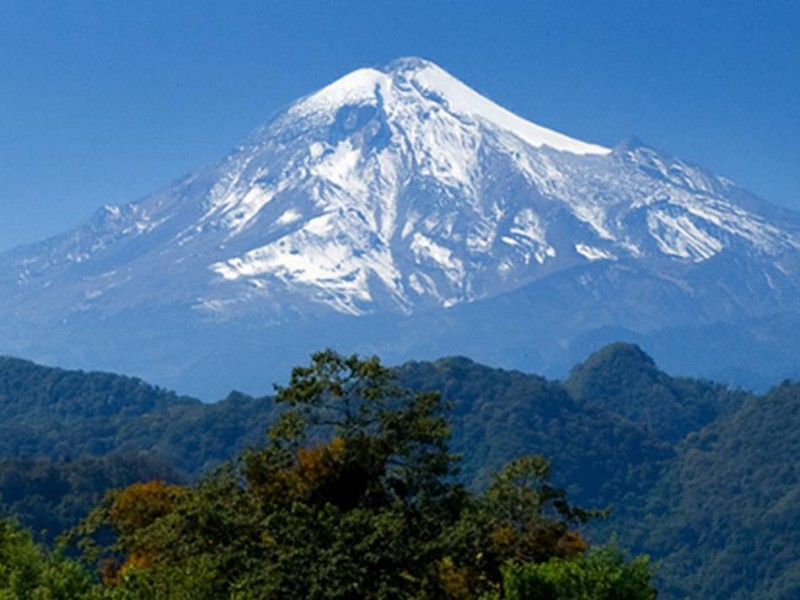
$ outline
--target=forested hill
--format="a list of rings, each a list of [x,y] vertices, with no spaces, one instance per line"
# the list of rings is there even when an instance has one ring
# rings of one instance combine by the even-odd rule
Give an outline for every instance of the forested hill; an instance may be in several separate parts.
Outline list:
[[[723,598],[737,600],[752,599],[800,599],[800,383],[784,382],[763,396],[749,398],[739,409],[687,438],[678,446],[676,459],[643,504],[639,537],[629,536],[628,541],[662,558],[660,573],[665,597]]]
[[[146,452],[157,455],[190,477],[194,477],[246,447],[259,442],[271,418],[273,403],[268,399],[256,399],[234,392],[220,402],[209,404],[152,386],[138,379],[107,373],[89,373],[40,366],[29,361],[0,356],[0,456],[48,457],[54,459],[75,459],[85,456],[100,456],[120,452]]]
[[[53,460],[143,451],[174,466],[189,480],[245,448],[263,442],[265,430],[275,417],[275,405],[270,397],[255,399],[235,392],[220,402],[208,404],[148,385],[140,380],[106,373],[88,373],[49,368],[18,359],[0,358],[0,456],[48,457]],[[639,492],[651,485],[672,452],[669,446],[620,415],[582,399],[573,399],[563,385],[534,375],[489,368],[463,358],[449,358],[430,363],[409,363],[398,368],[401,382],[412,389],[441,391],[445,400],[452,405],[452,448],[462,455],[462,478],[471,486],[482,487],[510,458],[533,451],[551,457],[554,464],[554,481],[569,488],[576,500],[599,508],[614,502],[622,493]]]
[[[572,498],[586,506],[603,508],[630,494],[640,494],[655,481],[663,465],[673,455],[670,447],[634,424],[598,406],[571,397],[563,385],[538,376],[486,367],[464,358],[448,358],[429,363],[408,363],[400,368],[401,381],[413,389],[441,391],[445,400],[452,404],[453,449],[462,455],[462,474],[467,481],[479,487],[485,485],[510,457],[524,453],[537,452],[549,457],[553,463],[553,478],[556,483],[569,488]]]
[[[564,385],[573,398],[587,402],[632,421],[648,432],[671,442],[677,442],[693,431],[698,431],[721,415],[727,414],[740,405],[748,395],[744,392],[711,382],[697,379],[672,377],[657,368],[653,360],[639,346],[623,343],[613,343],[598,351],[573,368]]]
[[[622,544],[660,559],[660,598],[793,598],[800,592],[796,519],[800,466],[800,384],[785,383],[763,396],[753,396],[711,382],[672,377],[659,370],[650,357],[636,346],[616,343],[597,352],[575,367],[564,382],[550,381],[535,375],[486,367],[463,357],[408,363],[397,368],[400,383],[415,390],[440,391],[450,406],[451,448],[461,455],[461,478],[475,489],[483,489],[497,470],[512,457],[538,452],[552,459],[552,480],[568,489],[571,501],[586,508],[613,508],[602,534],[616,531]],[[129,377],[55,369],[12,358],[0,358],[0,506],[6,513],[15,512],[24,523],[51,533],[74,522],[106,489],[152,478],[187,482],[251,445],[264,443],[264,432],[278,415],[271,397],[253,398],[236,393],[212,405],[177,395]]]

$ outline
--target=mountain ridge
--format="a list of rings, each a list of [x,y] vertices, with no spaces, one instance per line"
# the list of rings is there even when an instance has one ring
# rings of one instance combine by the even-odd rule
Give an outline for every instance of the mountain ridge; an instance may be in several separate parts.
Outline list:
[[[87,224],[55,238],[0,254],[0,350],[77,366],[97,366],[149,376],[155,365],[143,353],[130,359],[131,344],[115,339],[133,335],[162,344],[161,360],[176,376],[232,340],[221,331],[226,327],[252,329],[279,343],[300,320],[318,321],[322,328],[337,315],[397,321],[429,315],[452,325],[453,338],[468,324],[461,316],[480,312],[488,323],[507,316],[495,314],[508,296],[527,298],[540,314],[551,314],[547,323],[534,323],[535,315],[512,312],[523,329],[548,330],[539,343],[560,348],[599,327],[622,327],[646,335],[670,325],[693,327],[763,318],[780,313],[800,313],[800,215],[768,205],[725,179],[631,139],[609,148],[573,139],[515,116],[427,61],[403,58],[383,69],[360,69],[286,107],[221,161],[192,173],[150,196],[123,206],[103,206]],[[352,350],[391,352],[391,340],[377,330],[353,341]],[[400,323],[412,335],[397,343],[408,348],[407,358],[419,352],[426,333]],[[509,357],[498,348],[498,355],[476,357],[501,364]],[[346,324],[329,338],[350,339]],[[485,344],[499,348],[503,338],[488,336]],[[459,353],[444,341],[437,354]],[[294,363],[315,346],[309,342],[303,353],[287,358]],[[116,347],[98,357],[92,346]]]

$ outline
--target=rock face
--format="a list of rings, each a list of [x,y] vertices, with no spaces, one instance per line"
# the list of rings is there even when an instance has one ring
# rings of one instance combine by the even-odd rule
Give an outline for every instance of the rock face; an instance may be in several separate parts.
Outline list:
[[[697,331],[730,325],[747,339],[754,327],[761,327],[760,341],[783,353],[775,365],[794,357],[777,338],[800,310],[800,216],[761,201],[726,180],[630,139],[611,149],[573,139],[519,118],[477,93],[430,62],[403,58],[382,69],[360,69],[287,107],[225,158],[138,202],[102,208],[88,224],[64,235],[0,255],[0,350],[74,366],[97,366],[132,371],[180,387],[196,365],[221,368],[221,354],[238,369],[266,344],[279,359],[300,359],[322,342],[348,346],[340,350],[380,351],[398,359],[472,350],[480,360],[539,369],[570,361],[596,338],[650,336],[660,363],[681,368],[658,350],[676,339],[709,338]],[[722,353],[708,360],[719,368],[758,367]],[[660,336],[668,327],[684,333]]]

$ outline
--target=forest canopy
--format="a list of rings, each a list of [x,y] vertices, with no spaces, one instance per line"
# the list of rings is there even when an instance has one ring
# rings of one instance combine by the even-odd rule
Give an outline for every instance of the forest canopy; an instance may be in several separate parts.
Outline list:
[[[398,384],[395,373],[375,358],[365,359],[325,351],[314,355],[310,366],[294,368],[289,385],[278,390],[276,401],[283,411],[267,432],[267,443],[244,452],[191,486],[157,481],[138,483],[110,493],[69,536],[83,551],[83,563],[89,572],[97,568],[100,578],[80,593],[132,598],[204,597],[301,598],[572,598],[579,581],[583,598],[654,598],[650,569],[644,557],[628,562],[616,548],[591,553],[578,527],[600,513],[571,506],[563,490],[549,484],[549,463],[540,456],[521,456],[492,477],[490,485],[481,493],[468,491],[456,476],[459,462],[448,447],[450,433],[446,406],[438,392],[414,392]]]

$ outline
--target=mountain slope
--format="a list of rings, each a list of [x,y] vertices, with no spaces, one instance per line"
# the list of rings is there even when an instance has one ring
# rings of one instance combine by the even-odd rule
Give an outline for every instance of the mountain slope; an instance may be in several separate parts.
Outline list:
[[[748,399],[737,411],[712,423],[698,434],[692,435],[678,448],[677,455],[660,483],[653,488],[637,519],[640,536],[635,541],[660,560],[660,573],[665,597],[790,599],[800,594],[797,527],[800,490],[800,464],[797,458],[800,451],[800,384],[786,382],[763,396]]]
[[[337,317],[373,316],[407,332],[395,360],[409,359],[427,348],[426,329],[415,329],[403,318],[428,316],[444,334],[433,355],[462,353],[446,340],[460,335],[474,313],[484,322],[509,318],[526,328],[547,329],[536,352],[556,342],[560,348],[597,327],[623,327],[642,334],[670,326],[696,327],[800,312],[800,217],[756,199],[727,180],[630,139],[611,149],[577,140],[522,119],[486,99],[432,63],[419,59],[401,59],[381,69],[360,69],[287,107],[217,164],[198,170],[155,194],[123,206],[104,206],[87,225],[55,238],[0,254],[0,350],[65,364],[133,371],[167,383],[185,382],[186,374],[241,336],[255,341],[234,363],[248,363],[264,349],[258,338],[297,343],[302,351],[287,358],[292,365],[321,344],[297,339],[299,329],[324,329],[334,342],[363,327],[345,319],[336,331],[329,324]],[[391,350],[393,340],[376,327],[342,350]],[[282,372],[281,351],[256,364],[272,375]],[[499,350],[486,361],[538,369],[543,363],[509,364],[510,355]],[[520,299],[538,311],[531,315],[514,309]],[[502,339],[490,336],[486,344],[499,349]]]
[[[611,504],[621,503],[626,496],[640,496],[656,481],[660,471],[672,456],[669,446],[631,423],[593,404],[572,398],[561,385],[538,376],[487,367],[465,358],[450,358],[426,363],[407,363],[399,369],[401,381],[414,389],[441,392],[444,400],[452,404],[453,450],[463,456],[463,477],[475,487],[485,486],[504,465],[518,455],[541,454],[553,460],[553,480],[558,485],[569,486],[570,496],[579,505],[603,508]]]

